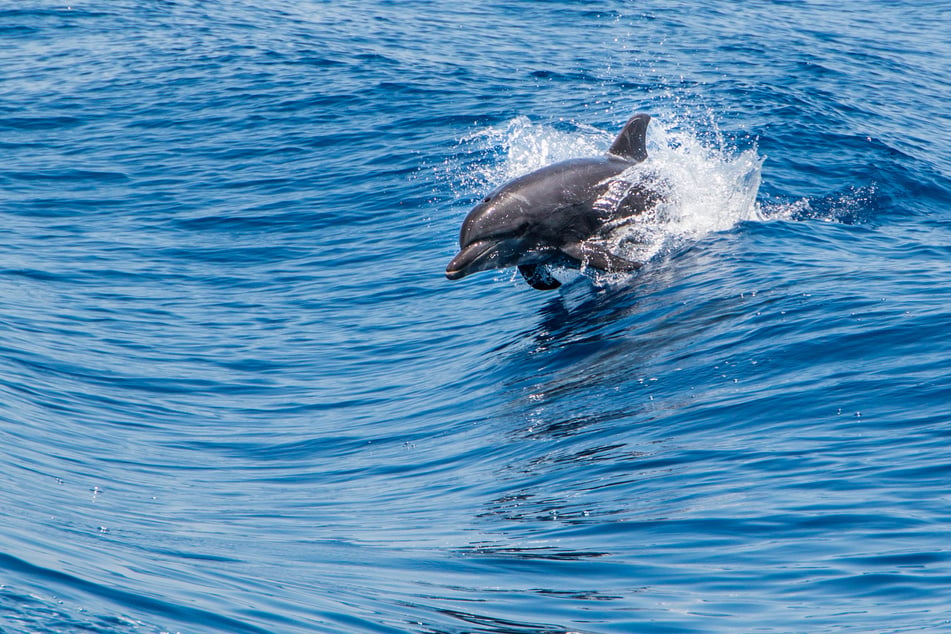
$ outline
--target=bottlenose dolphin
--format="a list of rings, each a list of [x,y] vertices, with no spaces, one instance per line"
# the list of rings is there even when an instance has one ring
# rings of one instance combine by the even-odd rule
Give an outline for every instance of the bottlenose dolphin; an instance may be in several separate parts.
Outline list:
[[[612,231],[631,218],[653,207],[662,197],[646,183],[633,183],[618,178],[625,170],[647,158],[645,139],[650,116],[638,113],[629,120],[603,157],[574,159],[554,164],[514,179],[495,190],[471,210],[463,222],[460,234],[460,251],[446,267],[446,277],[452,280],[480,271],[516,266],[529,285],[540,290],[552,290],[562,284],[550,274],[549,266],[562,266],[572,268],[592,267],[608,272],[623,272],[637,270],[642,264],[621,257],[608,250],[607,238]]]

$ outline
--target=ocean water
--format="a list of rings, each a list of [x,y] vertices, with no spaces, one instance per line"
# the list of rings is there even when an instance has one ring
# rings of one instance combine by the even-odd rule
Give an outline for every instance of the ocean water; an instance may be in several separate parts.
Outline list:
[[[261,2],[6,0],[0,11],[0,633],[333,633],[951,632],[951,7],[947,1],[558,2],[337,1]],[[643,220],[635,237],[647,264],[636,276],[573,275],[559,291],[535,292],[509,269],[449,282],[443,275],[469,207],[505,180],[563,158],[599,155],[635,112],[652,114],[646,165],[669,186],[665,211]]]

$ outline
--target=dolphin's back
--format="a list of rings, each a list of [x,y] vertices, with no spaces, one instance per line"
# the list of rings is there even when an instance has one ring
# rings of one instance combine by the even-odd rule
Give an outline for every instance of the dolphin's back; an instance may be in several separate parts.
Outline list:
[[[624,161],[606,157],[597,158],[573,159],[551,165],[521,177],[507,185],[503,190],[511,188],[527,198],[534,207],[549,208],[592,202],[611,180],[627,169],[631,164]]]

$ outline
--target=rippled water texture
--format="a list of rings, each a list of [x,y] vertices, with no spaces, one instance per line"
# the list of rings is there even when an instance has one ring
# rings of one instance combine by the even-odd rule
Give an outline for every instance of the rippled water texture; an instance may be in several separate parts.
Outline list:
[[[8,2],[0,8],[0,633],[343,632],[493,633],[768,632],[931,632],[951,629],[951,333],[951,78],[948,2],[481,2],[81,2],[72,4]],[[640,228],[652,243],[638,275],[575,277],[558,291],[536,292],[509,270],[445,280],[461,221],[473,203],[507,179],[563,158],[599,155],[634,112],[651,113],[648,166],[671,186],[670,208]]]

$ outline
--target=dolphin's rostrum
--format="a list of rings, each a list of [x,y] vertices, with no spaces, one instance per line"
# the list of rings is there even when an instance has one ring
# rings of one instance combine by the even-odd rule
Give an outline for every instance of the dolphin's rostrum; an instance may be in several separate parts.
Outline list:
[[[661,196],[643,184],[629,182],[617,177],[633,165],[646,159],[645,136],[650,117],[646,114],[638,114],[631,118],[603,157],[574,159],[548,166],[510,181],[490,194],[470,211],[463,223],[460,234],[460,251],[447,266],[446,277],[454,280],[479,271],[517,266],[526,281],[537,290],[556,289],[561,283],[549,273],[549,266],[563,266],[571,268],[591,267],[609,272],[634,271],[642,264],[620,257],[608,250],[606,242],[609,235],[620,223],[653,207]]]

